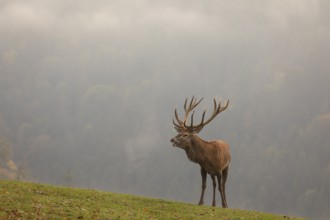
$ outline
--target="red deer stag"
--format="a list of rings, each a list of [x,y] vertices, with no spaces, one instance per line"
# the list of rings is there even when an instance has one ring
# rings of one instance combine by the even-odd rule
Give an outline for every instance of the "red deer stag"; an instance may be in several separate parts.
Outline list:
[[[229,99],[224,106],[221,106],[221,99],[218,105],[214,98],[214,109],[212,114],[208,120],[204,121],[206,110],[204,110],[200,124],[193,125],[193,120],[194,112],[191,114],[190,125],[187,125],[187,119],[190,112],[201,102],[203,98],[197,102],[197,100],[193,97],[190,102],[189,106],[187,106],[187,98],[184,105],[185,114],[183,120],[180,120],[178,116],[177,109],[175,109],[175,118],[177,122],[173,119],[173,123],[178,134],[178,135],[170,140],[174,147],[182,148],[186,152],[187,156],[191,161],[199,164],[201,168],[202,184],[202,190],[199,205],[204,205],[204,194],[206,187],[207,174],[209,174],[213,181],[213,199],[212,206],[216,206],[215,197],[216,185],[216,181],[215,177],[217,177],[218,183],[218,189],[219,189],[222,201],[222,207],[227,209],[227,205],[225,191],[225,185],[227,178],[229,165],[231,158],[228,144],[222,140],[206,141],[196,135],[203,129],[203,127],[213,120],[216,116],[227,108],[229,103]]]

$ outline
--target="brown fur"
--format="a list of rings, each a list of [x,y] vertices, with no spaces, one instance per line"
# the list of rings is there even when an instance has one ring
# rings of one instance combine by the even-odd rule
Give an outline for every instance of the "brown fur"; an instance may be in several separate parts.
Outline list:
[[[199,133],[203,128],[203,127],[213,120],[216,116],[227,108],[229,103],[229,99],[223,107],[220,100],[218,105],[214,98],[214,109],[212,114],[208,120],[204,121],[205,113],[204,109],[201,122],[197,125],[193,125],[193,118],[194,112],[191,116],[191,121],[190,126],[186,124],[189,113],[201,102],[203,98],[198,101],[193,97],[189,103],[185,100],[184,108],[185,112],[184,119],[180,121],[176,108],[175,111],[175,118],[177,122],[173,121],[174,126],[178,133],[178,135],[171,139],[173,146],[184,149],[189,159],[194,162],[199,164],[201,168],[202,182],[202,191],[199,203],[199,205],[204,204],[204,194],[206,186],[207,173],[211,176],[213,183],[213,200],[212,205],[216,206],[215,197],[216,181],[215,176],[218,181],[218,188],[220,192],[222,201],[222,207],[227,208],[227,204],[225,192],[225,185],[228,173],[229,165],[231,158],[228,144],[221,140],[205,141],[195,134]]]
[[[200,205],[204,204],[204,193],[206,186],[206,172],[210,175],[213,181],[213,200],[212,205],[215,206],[216,205],[215,198],[215,190],[216,184],[215,177],[217,177],[219,186],[219,190],[222,198],[222,207],[228,207],[227,205],[225,193],[225,184],[227,177],[229,165],[231,158],[229,149],[229,145],[225,142],[221,140],[209,141],[205,141],[195,134],[183,133],[179,133],[177,136],[171,139],[173,146],[181,148],[186,152],[187,156],[191,161],[199,164],[201,168],[202,180],[202,192],[201,197],[199,203]]]

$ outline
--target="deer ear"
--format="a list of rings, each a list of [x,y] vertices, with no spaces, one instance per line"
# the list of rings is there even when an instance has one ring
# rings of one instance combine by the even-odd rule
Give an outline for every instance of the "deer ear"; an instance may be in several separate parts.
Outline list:
[[[193,146],[197,143],[196,142],[195,138],[190,138],[192,146]],[[193,137],[193,134],[190,134],[191,137]]]

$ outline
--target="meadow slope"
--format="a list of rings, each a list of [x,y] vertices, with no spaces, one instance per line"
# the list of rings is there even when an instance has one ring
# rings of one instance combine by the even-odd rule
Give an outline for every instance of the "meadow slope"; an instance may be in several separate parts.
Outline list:
[[[270,219],[300,219],[291,217],[244,210],[215,208],[207,206],[201,206],[157,199],[146,198],[138,196],[84,189],[60,187],[56,186],[15,181],[0,180],[0,220],[9,219]]]

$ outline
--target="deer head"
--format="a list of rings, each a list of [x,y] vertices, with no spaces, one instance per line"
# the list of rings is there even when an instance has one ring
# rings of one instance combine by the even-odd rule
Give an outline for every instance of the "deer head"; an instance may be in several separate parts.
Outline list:
[[[199,104],[200,104],[203,99],[202,97],[199,101],[193,97],[188,106],[188,99],[185,100],[184,107],[184,111],[185,111],[183,120],[179,119],[178,113],[176,107],[175,110],[175,116],[176,122],[173,118],[174,129],[175,128],[178,133],[177,137],[172,138],[171,141],[173,145],[174,146],[182,148],[185,148],[191,145],[191,137],[200,132],[204,127],[206,125],[212,121],[216,116],[227,108],[229,104],[229,100],[228,99],[224,106],[221,105],[221,99],[219,100],[219,104],[217,104],[217,102],[215,98],[213,99],[214,105],[213,113],[211,115],[206,121],[204,121],[206,112],[206,110],[203,111],[202,118],[200,123],[196,125],[194,125],[194,111],[192,112],[190,121],[190,125],[187,125],[187,120],[189,115],[194,108]]]

